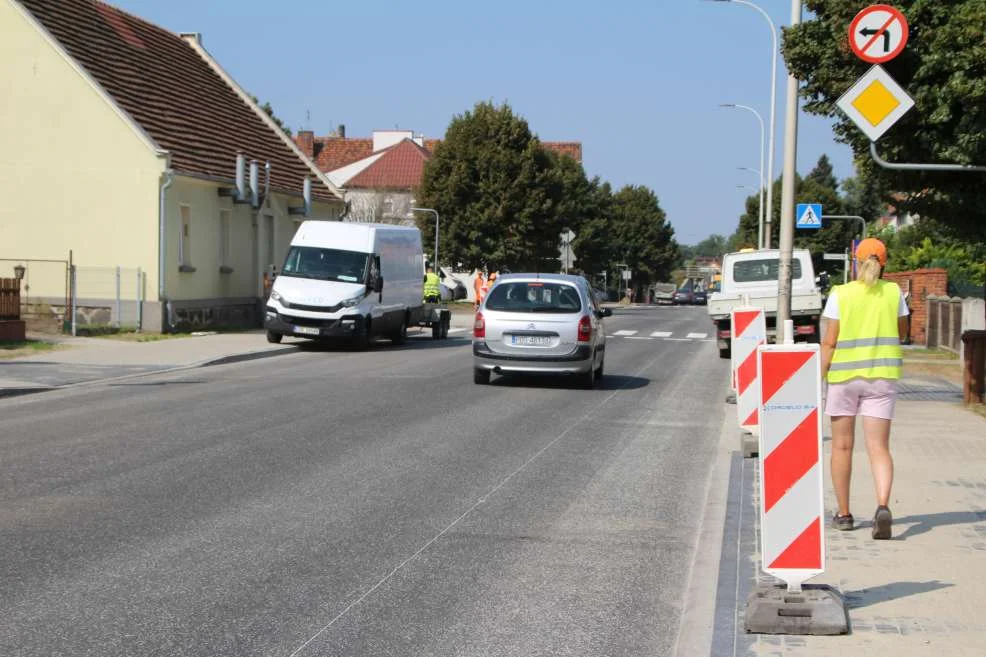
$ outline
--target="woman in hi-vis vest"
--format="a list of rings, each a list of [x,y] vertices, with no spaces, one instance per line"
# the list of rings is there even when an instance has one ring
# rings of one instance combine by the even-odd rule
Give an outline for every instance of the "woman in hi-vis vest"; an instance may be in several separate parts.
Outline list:
[[[889,501],[893,479],[893,463],[889,448],[890,431],[897,394],[897,381],[901,376],[903,363],[899,337],[906,333],[908,309],[898,286],[881,278],[887,259],[886,247],[880,240],[869,238],[861,241],[855,252],[857,280],[833,289],[822,313],[827,322],[821,348],[822,372],[828,383],[825,412],[831,418],[832,434],[831,472],[838,505],[833,522],[838,530],[851,530],[855,525],[849,506],[850,485],[856,416],[862,416],[862,428],[876,490],[877,508],[874,516],[872,535],[874,539],[890,539],[892,520]]]

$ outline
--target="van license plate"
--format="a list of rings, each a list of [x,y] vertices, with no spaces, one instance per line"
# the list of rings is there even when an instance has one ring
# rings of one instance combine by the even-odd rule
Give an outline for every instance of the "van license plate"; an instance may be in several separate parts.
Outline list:
[[[295,326],[293,331],[297,334],[304,335],[314,335],[316,336],[320,334],[320,329],[316,327],[311,327]]]
[[[512,344],[522,346],[549,346],[551,343],[551,338],[547,336],[536,336],[514,335],[512,338]]]

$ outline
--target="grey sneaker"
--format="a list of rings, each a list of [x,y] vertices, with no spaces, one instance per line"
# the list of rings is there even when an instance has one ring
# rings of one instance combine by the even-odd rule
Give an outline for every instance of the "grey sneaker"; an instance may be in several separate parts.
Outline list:
[[[887,506],[879,506],[876,511],[874,516],[872,534],[872,538],[878,540],[887,540],[891,538],[892,534],[892,516],[891,512]]]
[[[854,519],[852,514],[840,515],[837,513],[833,518],[833,524],[836,529],[842,531],[849,531],[854,529]]]

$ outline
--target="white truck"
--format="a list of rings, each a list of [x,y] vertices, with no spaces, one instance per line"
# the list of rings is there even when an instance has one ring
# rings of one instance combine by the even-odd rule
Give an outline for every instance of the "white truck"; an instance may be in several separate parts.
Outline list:
[[[325,221],[304,221],[292,240],[284,265],[274,282],[265,309],[265,325],[268,341],[277,343],[286,335],[315,339],[347,338],[363,348],[374,337],[383,336],[398,344],[405,342],[408,327],[426,321],[423,297],[423,257],[421,235],[417,228],[392,225]]]
[[[779,250],[747,250],[742,252],[726,254],[723,259],[721,287],[708,298],[708,313],[716,327],[717,344],[720,357],[729,358],[731,354],[731,310],[736,307],[746,305],[763,308],[766,316],[768,339],[775,338],[778,289]],[[823,302],[821,292],[817,286],[810,253],[805,249],[794,250],[792,257],[791,318],[794,323],[795,339],[799,341],[817,342],[819,338],[819,323]]]

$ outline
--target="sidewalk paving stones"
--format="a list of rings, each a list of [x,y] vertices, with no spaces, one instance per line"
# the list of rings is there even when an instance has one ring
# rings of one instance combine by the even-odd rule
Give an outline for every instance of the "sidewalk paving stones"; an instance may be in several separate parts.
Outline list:
[[[734,457],[730,503],[720,562],[716,620],[711,655],[743,655],[780,657],[836,655],[847,657],[878,655],[908,656],[979,654],[986,643],[986,626],[979,611],[986,602],[986,569],[981,568],[986,556],[986,420],[952,403],[957,386],[942,380],[904,379],[890,446],[896,464],[891,508],[895,514],[893,540],[876,542],[869,536],[876,503],[861,428],[857,428],[851,501],[858,528],[849,532],[835,531],[826,517],[827,572],[810,583],[832,585],[844,594],[850,618],[850,635],[836,637],[752,635],[743,632],[746,593],[759,582],[775,583],[760,571],[758,547],[758,462]],[[826,437],[826,513],[830,517],[836,505],[828,471],[831,443]]]

